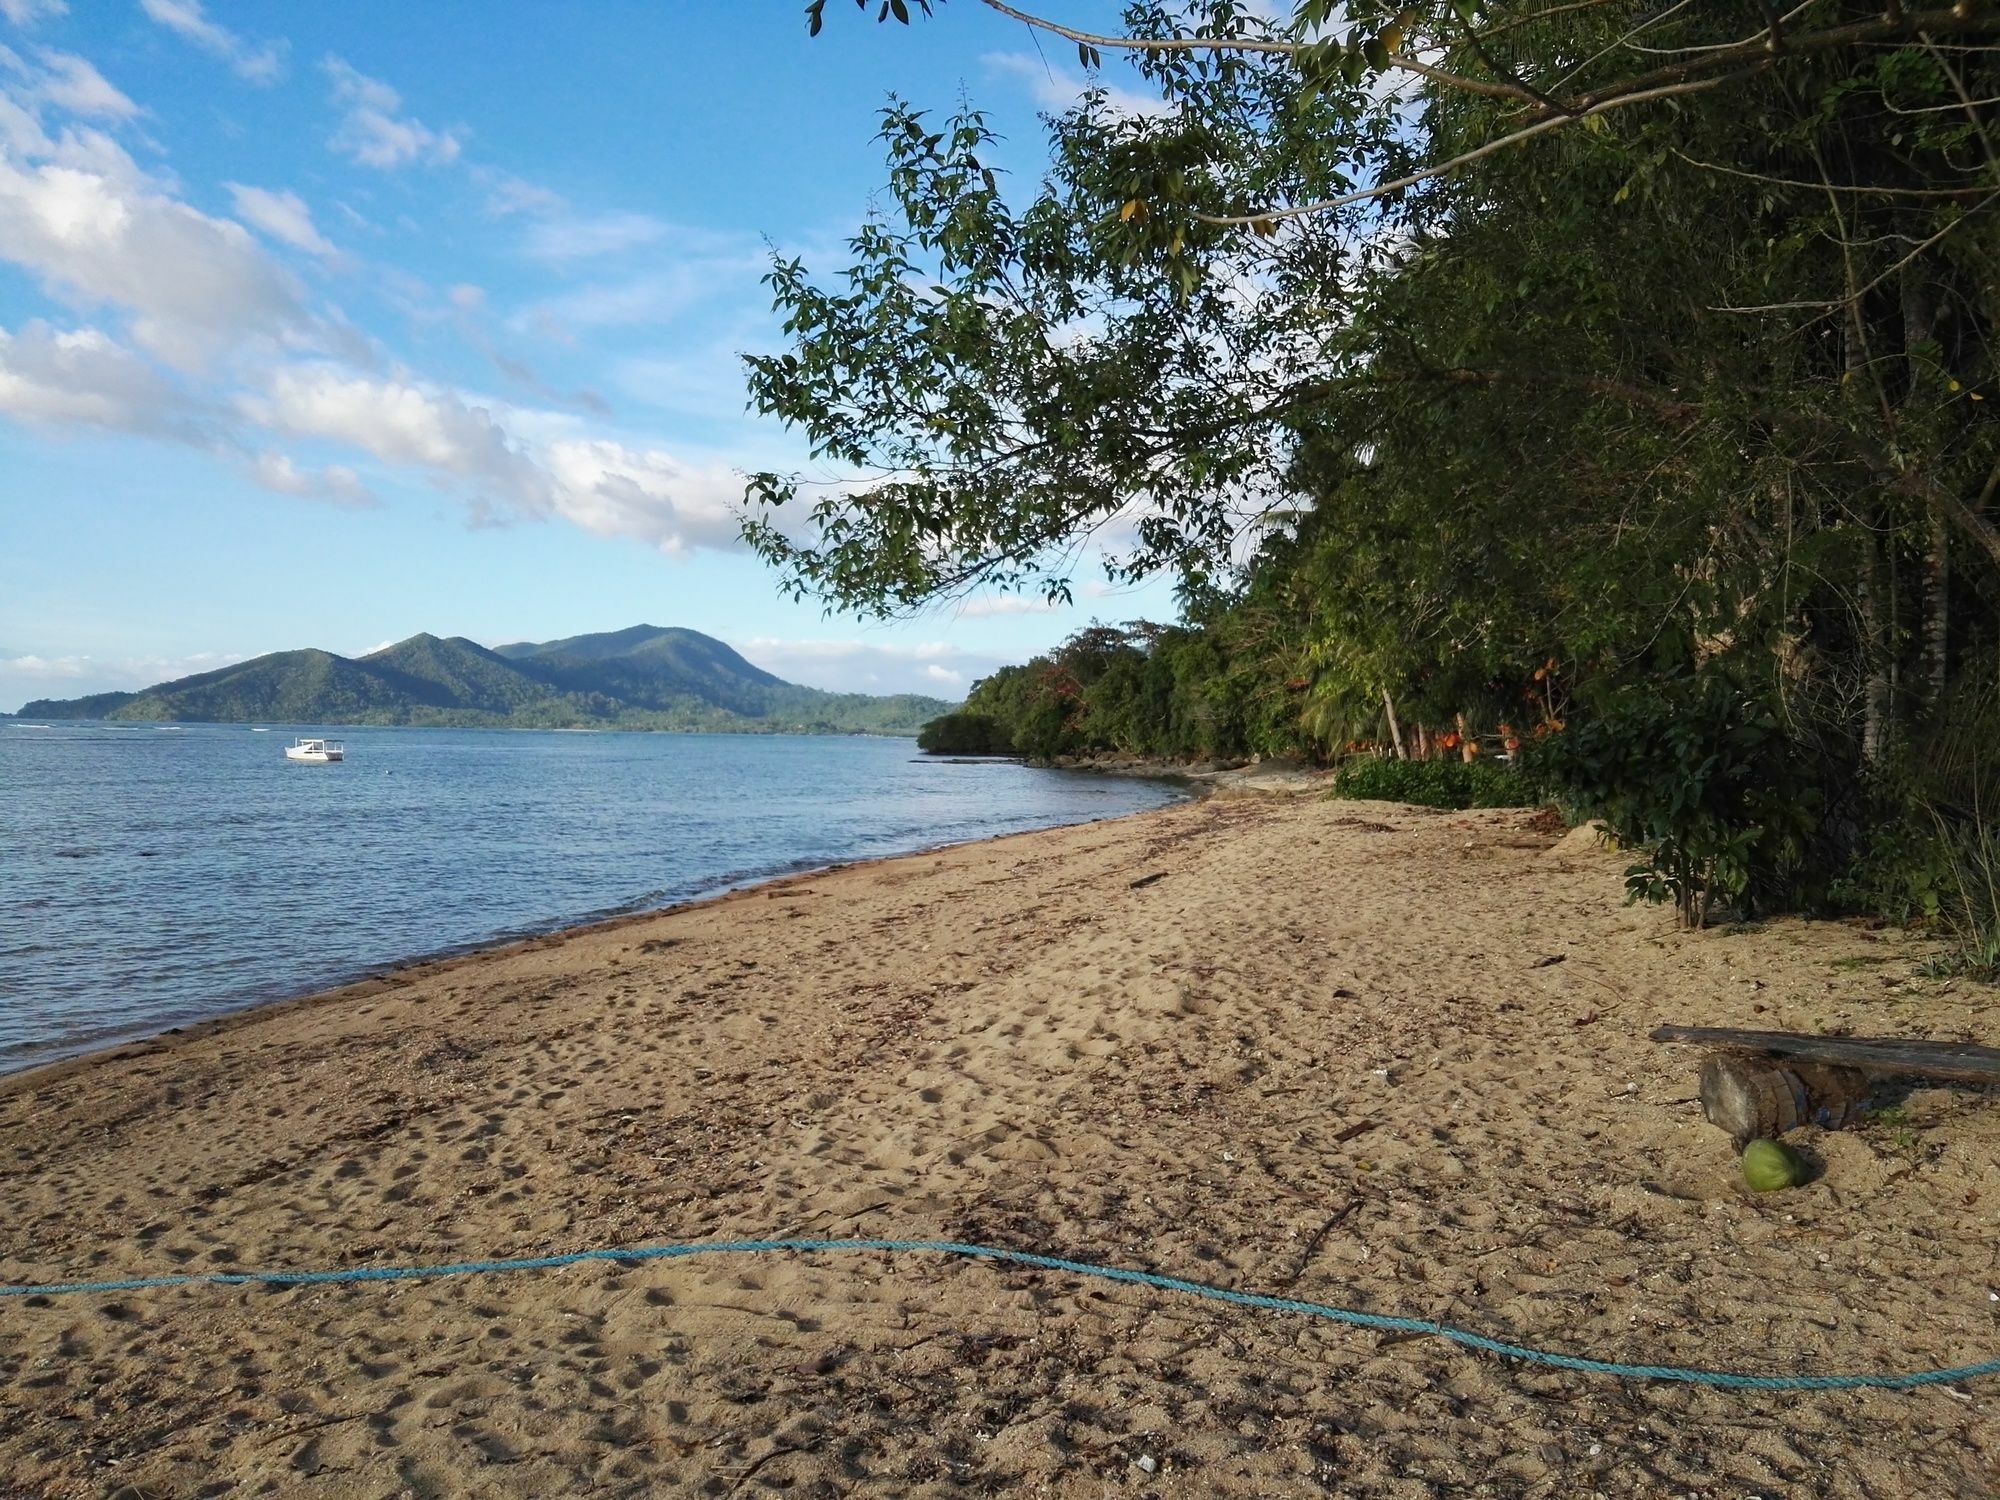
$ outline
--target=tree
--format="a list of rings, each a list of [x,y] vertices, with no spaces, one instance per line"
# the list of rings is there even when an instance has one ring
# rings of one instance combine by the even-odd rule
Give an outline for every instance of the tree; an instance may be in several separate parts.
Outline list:
[[[765,522],[754,536],[802,591],[887,611],[980,583],[1066,594],[1080,546],[1113,532],[1122,576],[1168,570],[1182,586],[1192,640],[1158,638],[1061,712],[1038,700],[1065,735],[1187,743],[1193,704],[1235,745],[1300,736],[1322,751],[1399,736],[1420,754],[1457,735],[1499,744],[1613,708],[1650,683],[1692,682],[1686,702],[1739,701],[1771,716],[1823,792],[1821,828],[1853,845],[1886,776],[1917,775],[1929,796],[1960,800],[1993,759],[1935,748],[1982,744],[2000,646],[2000,448],[1993,422],[2000,154],[1992,134],[1994,12],[1849,5],[1750,20],[1719,6],[1352,7],[1357,29],[1334,42],[1315,3],[1282,28],[1215,0],[1185,18],[1153,3],[1130,6],[1123,37],[1072,36],[1088,55],[1124,46],[1172,107],[1161,117],[1119,115],[1099,93],[1051,121],[1048,175],[1014,208],[980,159],[990,139],[975,111],[937,129],[900,102],[884,115],[891,206],[854,241],[854,265],[830,287],[788,261],[771,278],[795,347],[751,362],[754,398],[868,479],[822,496],[802,540]],[[759,503],[794,503],[797,483],[767,474],[752,486]]]

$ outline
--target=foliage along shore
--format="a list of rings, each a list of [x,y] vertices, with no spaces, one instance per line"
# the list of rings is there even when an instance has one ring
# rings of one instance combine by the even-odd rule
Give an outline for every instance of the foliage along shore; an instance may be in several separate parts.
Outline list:
[[[1118,37],[1081,42],[1083,66],[1126,57],[1160,107],[1134,111],[1099,89],[1049,120],[1042,178],[996,175],[994,133],[971,104],[946,117],[895,99],[881,118],[888,191],[831,275],[779,256],[769,278],[791,347],[749,360],[754,405],[798,427],[816,455],[894,480],[831,494],[795,475],[754,475],[752,540],[805,594],[890,614],[981,586],[1066,599],[1091,541],[1115,527],[1114,582],[1165,574],[1180,587],[1182,624],[1093,633],[981,685],[932,742],[1053,753],[1374,755],[1398,766],[1489,759],[1574,812],[1598,814],[1636,855],[1631,888],[1698,923],[1710,909],[1847,911],[1950,928],[1976,968],[2000,958],[2000,343],[2000,11],[1839,5],[1806,17],[1715,6],[1363,4],[1300,3],[1291,17],[1203,0],[1128,8]],[[774,512],[805,502],[814,526],[778,525]]]

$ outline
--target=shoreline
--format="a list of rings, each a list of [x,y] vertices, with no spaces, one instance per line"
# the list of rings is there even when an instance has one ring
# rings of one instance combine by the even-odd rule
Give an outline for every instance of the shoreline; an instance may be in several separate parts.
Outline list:
[[[343,734],[352,731],[405,730],[532,733],[603,733],[676,734],[707,737],[720,736],[848,739],[859,738],[915,741],[920,729],[896,730],[793,729],[653,727],[607,724],[560,726],[503,724],[361,723],[268,719],[212,720],[124,719],[83,718],[58,715],[26,715],[0,713],[0,719],[16,727],[47,729],[63,724],[114,728],[290,730],[310,729]]]
[[[1591,1358],[1785,1374],[1963,1365],[1994,1353],[1990,1247],[2000,1182],[2000,1112],[1974,1093],[1916,1090],[1896,1123],[1807,1137],[1823,1175],[1781,1196],[1755,1197],[1692,1100],[1696,1056],[1645,1040],[1658,1022],[1988,1036],[1991,991],[1916,977],[1921,942],[1824,922],[1681,934],[1665,912],[1622,905],[1617,856],[1556,838],[1515,810],[1452,813],[1304,796],[1227,796],[810,873],[407,970],[0,1081],[0,1283],[495,1259],[605,1246],[781,1237],[979,1242],[1454,1326]],[[0,1304],[0,1472],[32,1494],[191,1493],[214,1483],[300,1495],[801,1492],[1257,1495],[1317,1490],[1387,1500],[1419,1493],[1961,1493],[1992,1486],[2000,1389],[1757,1393],[1618,1383],[1359,1330],[1085,1284],[1056,1271],[861,1255],[595,1263],[510,1277],[298,1288],[210,1287]]]
[[[10,1067],[0,1053],[0,1096],[16,1081],[49,1070],[176,1038],[204,1035],[223,1024],[240,1022],[278,1009],[365,992],[376,993],[383,984],[410,982],[484,956],[496,956],[679,912],[756,891],[849,868],[875,865],[1067,827],[1082,827],[1148,815],[1163,809],[1145,809],[1113,817],[925,845],[898,853],[817,865],[801,862],[770,873],[718,877],[718,884],[661,907],[648,906],[571,918],[558,918],[545,925],[368,964],[347,975],[334,975],[301,988],[256,999],[171,1026],[143,1029],[88,1041],[21,1067]],[[1177,777],[1133,775],[1137,778],[1177,784]],[[1189,781],[1189,798],[1206,795]]]

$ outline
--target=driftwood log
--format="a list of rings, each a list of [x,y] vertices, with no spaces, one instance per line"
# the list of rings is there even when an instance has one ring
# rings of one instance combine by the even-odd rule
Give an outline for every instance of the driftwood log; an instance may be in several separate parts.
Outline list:
[[[1860,1038],[1663,1025],[1650,1034],[1657,1041],[1705,1043],[1717,1049],[1701,1067],[1699,1094],[1706,1118],[1742,1143],[1758,1137],[1775,1137],[1807,1123],[1834,1130],[1859,1121],[1868,1109],[1871,1088],[1875,1079],[1901,1076],[1990,1085],[2000,1083],[2000,1050],[1971,1044],[1907,1038]]]
[[[1739,1148],[1753,1138],[1775,1138],[1806,1123],[1837,1130],[1860,1120],[1868,1107],[1869,1079],[1860,1069],[1807,1062],[1781,1063],[1734,1054],[1715,1054],[1705,1061],[1700,1074],[1699,1096],[1706,1119],[1735,1138]]]
[[[1859,1069],[1871,1075],[1927,1077],[1974,1084],[2000,1084],[2000,1050],[1966,1043],[1904,1038],[1864,1038],[1664,1025],[1651,1032],[1652,1040],[1705,1043],[1742,1052],[1768,1054]]]

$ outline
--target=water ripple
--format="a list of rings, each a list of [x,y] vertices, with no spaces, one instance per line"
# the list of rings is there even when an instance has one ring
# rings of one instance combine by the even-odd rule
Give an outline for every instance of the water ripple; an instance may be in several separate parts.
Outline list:
[[[277,727],[267,736],[236,726],[187,726],[166,734],[136,726],[62,722],[39,732],[0,735],[0,1071],[357,977],[405,958],[446,954],[576,921],[642,910],[800,870],[1001,833],[1101,818],[1174,800],[1180,793],[1160,784],[1033,771],[1004,762],[946,763],[913,759],[907,740],[348,729],[348,762],[304,767],[282,760],[285,737],[330,726]]]

